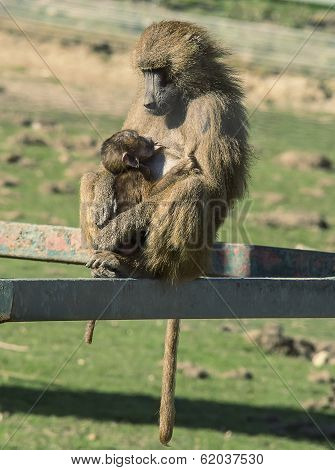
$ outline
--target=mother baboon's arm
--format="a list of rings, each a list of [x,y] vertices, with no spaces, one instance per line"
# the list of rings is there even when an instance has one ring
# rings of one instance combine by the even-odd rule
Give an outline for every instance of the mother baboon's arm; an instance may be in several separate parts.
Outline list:
[[[138,233],[142,231],[147,231],[149,225],[155,226],[154,214],[158,207],[163,208],[165,207],[169,213],[170,222],[173,223],[173,211],[177,205],[183,205],[186,194],[192,193],[192,203],[195,203],[202,199],[200,193],[196,196],[192,190],[194,184],[198,188],[203,186],[202,175],[197,171],[191,171],[182,176],[175,178],[167,174],[165,175],[171,184],[167,186],[162,184],[165,177],[162,178],[161,183],[162,191],[159,191],[159,186],[153,189],[157,189],[152,196],[145,201],[138,204],[134,207],[120,214],[100,230],[95,242],[95,246],[99,249],[108,250],[114,250],[122,241],[122,239],[131,233]],[[183,191],[179,190],[183,187]]]

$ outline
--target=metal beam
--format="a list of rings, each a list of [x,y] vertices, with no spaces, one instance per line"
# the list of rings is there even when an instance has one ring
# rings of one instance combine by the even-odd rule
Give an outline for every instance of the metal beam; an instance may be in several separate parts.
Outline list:
[[[207,274],[211,276],[294,277],[326,277],[335,275],[335,254],[323,252],[250,245],[216,243],[212,252],[212,261],[211,266]],[[76,264],[85,264],[89,257],[89,253],[81,247],[80,229],[76,228],[46,225],[39,225],[0,221],[0,257],[16,258]]]
[[[335,317],[335,279],[276,279],[258,278],[236,279],[219,278],[213,279],[202,278],[198,280],[173,287],[156,280],[112,279],[11,280],[0,280],[0,317],[2,321],[22,322],[37,321],[69,321],[94,319],[100,316],[104,320],[116,319],[120,320],[181,318],[193,319],[254,318],[320,318]]]
[[[32,260],[48,261],[75,264],[86,264],[88,257],[88,251],[81,248],[81,241],[80,230],[76,228],[58,226],[29,224],[25,223],[9,222],[0,221],[0,257],[18,258]]]

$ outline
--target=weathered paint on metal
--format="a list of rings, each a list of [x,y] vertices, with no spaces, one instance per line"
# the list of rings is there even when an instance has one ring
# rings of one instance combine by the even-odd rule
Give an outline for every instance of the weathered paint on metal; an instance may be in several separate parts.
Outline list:
[[[80,230],[75,228],[46,225],[39,225],[11,222],[13,223],[3,222],[0,221],[0,256],[6,257],[59,262],[77,264],[83,264],[87,262],[88,252],[81,248],[81,243]]]
[[[326,277],[335,275],[335,253],[328,253],[322,252],[250,245],[216,243],[212,251],[212,261],[208,276],[267,277]],[[85,264],[89,257],[89,252],[81,247],[80,229],[57,226],[16,223],[0,222],[0,257],[6,257],[79,264]]]
[[[14,296],[14,291],[12,282],[9,279],[8,281],[2,282],[0,280],[0,323],[5,322],[10,320],[10,317],[12,309]]]
[[[293,249],[264,246],[236,244],[216,244],[213,252],[212,261],[212,269],[209,275],[213,276],[217,275],[249,277],[293,277],[297,278],[318,277],[328,277],[335,276],[335,253]]]
[[[5,280],[0,282],[6,292],[10,291],[7,284],[11,285],[11,301],[1,307],[6,319],[15,322],[42,321],[64,321],[85,320],[98,318],[123,320],[180,318],[193,319],[254,318],[320,318],[335,317],[335,279],[287,279],[247,278],[203,278],[195,281],[172,287],[158,280],[110,279],[16,280]]]

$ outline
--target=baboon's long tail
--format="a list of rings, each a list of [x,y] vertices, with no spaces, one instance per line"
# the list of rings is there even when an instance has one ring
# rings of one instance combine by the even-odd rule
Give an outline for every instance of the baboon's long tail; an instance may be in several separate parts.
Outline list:
[[[94,330],[96,322],[96,320],[91,320],[86,323],[86,327],[85,332],[84,339],[87,344],[91,344],[93,339]]]
[[[160,410],[160,419],[159,434],[160,442],[164,445],[168,444],[172,437],[175,418],[175,403],[174,403],[176,379],[177,352],[180,324],[180,319],[170,319],[167,323],[165,342],[165,347],[163,363],[162,384]]]

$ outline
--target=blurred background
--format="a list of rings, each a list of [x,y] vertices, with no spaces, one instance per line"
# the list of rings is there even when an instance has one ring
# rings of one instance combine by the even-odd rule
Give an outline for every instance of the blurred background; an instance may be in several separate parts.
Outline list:
[[[78,191],[81,174],[97,167],[100,142],[121,127],[135,90],[135,78],[130,65],[130,51],[139,33],[153,21],[164,19],[190,20],[207,27],[215,37],[233,52],[228,62],[239,70],[245,85],[251,128],[251,141],[257,158],[252,169],[248,199],[240,204],[219,234],[219,240],[328,251],[334,251],[335,241],[334,187],[335,143],[335,9],[332,1],[246,0],[156,0],[148,1],[80,0],[0,0],[0,220],[78,226]],[[107,449],[159,449],[157,431],[164,321],[99,323],[93,345],[78,348],[85,325],[78,323],[1,325],[0,330],[0,445],[13,449]],[[265,357],[247,340],[239,324],[232,321],[184,321],[181,334],[177,386],[177,422],[172,449],[263,449],[328,448],[335,436],[334,415],[335,340],[332,320],[290,320],[275,322],[245,321],[245,327],[265,352]],[[63,277],[90,277],[87,268],[4,259],[0,260],[0,278]],[[27,416],[27,412],[47,386],[47,392]]]

